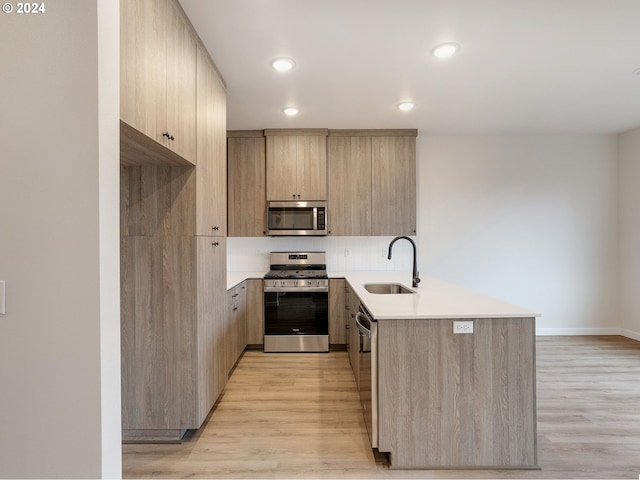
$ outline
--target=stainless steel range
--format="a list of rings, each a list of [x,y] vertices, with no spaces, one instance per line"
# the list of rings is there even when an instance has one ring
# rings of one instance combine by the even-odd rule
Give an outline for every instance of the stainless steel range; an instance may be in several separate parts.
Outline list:
[[[329,352],[328,323],[328,296],[329,284],[326,268],[326,252],[271,252],[270,257],[270,271],[264,276],[264,303],[265,323],[264,352]]]

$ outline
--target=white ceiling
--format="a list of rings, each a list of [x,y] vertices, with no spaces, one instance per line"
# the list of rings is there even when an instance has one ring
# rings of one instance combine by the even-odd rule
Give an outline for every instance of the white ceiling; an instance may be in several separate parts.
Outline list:
[[[299,128],[418,128],[421,134],[500,134],[617,133],[640,126],[640,0],[179,0],[228,84],[228,129]],[[452,40],[462,45],[459,53],[448,60],[437,59],[429,54],[436,44]],[[283,55],[295,59],[297,66],[285,75],[270,68],[270,60]],[[409,114],[398,111],[395,105],[409,98],[417,104]],[[296,118],[286,117],[280,110],[287,105],[297,105],[302,111]]]

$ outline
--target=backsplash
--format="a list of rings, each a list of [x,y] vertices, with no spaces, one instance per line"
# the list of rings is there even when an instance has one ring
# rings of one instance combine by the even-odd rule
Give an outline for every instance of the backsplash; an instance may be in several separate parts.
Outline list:
[[[327,258],[327,270],[332,271],[352,271],[356,270],[387,271],[406,271],[411,272],[413,254],[411,244],[405,241],[400,241],[394,244],[392,260],[387,260],[388,246],[394,237],[270,237],[248,238],[230,237],[227,241],[227,270],[232,271],[267,271],[269,267],[269,253],[273,251],[325,251]]]

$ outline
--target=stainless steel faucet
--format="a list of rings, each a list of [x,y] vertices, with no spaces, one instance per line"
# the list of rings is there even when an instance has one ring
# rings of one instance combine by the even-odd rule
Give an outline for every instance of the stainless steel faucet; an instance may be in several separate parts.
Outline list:
[[[395,242],[401,239],[405,239],[411,243],[413,248],[413,259],[412,286],[417,288],[420,281],[419,274],[417,270],[417,251],[415,242],[410,238],[406,236],[399,236],[394,238],[389,245],[388,254],[389,261],[392,257],[392,248]]]

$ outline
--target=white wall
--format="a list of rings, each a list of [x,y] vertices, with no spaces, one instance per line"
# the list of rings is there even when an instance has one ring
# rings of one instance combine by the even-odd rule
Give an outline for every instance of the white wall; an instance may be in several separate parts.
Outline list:
[[[623,334],[640,341],[640,206],[640,128],[619,136],[619,183],[620,229],[619,249],[620,255],[620,315]]]
[[[420,137],[419,142],[419,222],[421,261],[423,272],[540,312],[542,316],[537,323],[539,333],[617,333],[617,145],[615,136],[557,136],[453,137]]]
[[[437,277],[540,312],[542,316],[537,323],[539,333],[570,334],[596,334],[619,333],[617,309],[617,142],[615,136],[574,136],[435,137],[422,135],[418,139],[418,230],[419,268],[421,275]],[[267,251],[316,249],[328,251],[328,268],[333,270],[364,269],[407,271],[410,282],[411,249],[407,241],[396,244],[392,261],[386,260],[386,248],[391,238],[343,237],[326,239],[229,239],[229,269],[250,270],[257,264],[262,269],[268,268]],[[345,258],[345,249],[350,249],[351,255]]]
[[[46,3],[47,12],[37,15],[0,14],[0,87],[0,146],[0,278],[7,281],[7,314],[0,317],[0,478],[79,478],[118,477],[121,473],[119,430],[120,421],[118,223],[118,48],[118,2],[107,0],[82,1],[60,0]]]

